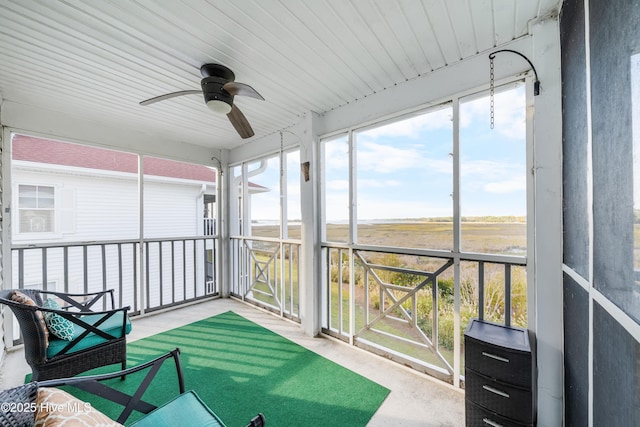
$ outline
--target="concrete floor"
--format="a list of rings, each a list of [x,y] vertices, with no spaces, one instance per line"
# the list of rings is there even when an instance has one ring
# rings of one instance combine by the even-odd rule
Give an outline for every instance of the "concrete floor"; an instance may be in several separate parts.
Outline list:
[[[300,345],[317,353],[390,389],[390,393],[368,424],[369,427],[384,426],[403,427],[464,426],[464,392],[425,375],[337,340],[325,337],[313,338],[304,335],[298,325],[238,301],[230,299],[217,299],[151,315],[133,318],[133,328],[128,340],[132,341],[230,310],[287,338]],[[8,353],[2,363],[0,374],[0,390],[21,384],[24,380],[24,375],[31,371],[24,360],[22,348],[18,347]]]

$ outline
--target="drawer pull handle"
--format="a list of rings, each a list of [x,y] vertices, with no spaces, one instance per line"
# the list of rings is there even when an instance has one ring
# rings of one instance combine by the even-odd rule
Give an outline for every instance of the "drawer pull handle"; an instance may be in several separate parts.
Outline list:
[[[484,424],[488,425],[492,427],[503,427],[503,425],[495,422],[487,418],[483,418],[483,420]]]
[[[498,356],[490,353],[484,352],[482,352],[482,355],[488,357],[502,362],[509,363],[509,359]]]
[[[506,398],[510,398],[510,395],[507,393],[487,385],[483,385],[482,388],[485,390],[495,394]]]

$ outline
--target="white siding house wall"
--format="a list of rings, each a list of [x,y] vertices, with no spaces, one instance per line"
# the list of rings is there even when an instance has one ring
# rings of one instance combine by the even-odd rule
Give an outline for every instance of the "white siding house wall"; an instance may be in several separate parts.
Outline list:
[[[139,241],[138,220],[138,174],[15,161],[12,170],[12,184],[14,207],[12,211],[12,229],[13,245],[82,243],[122,240],[132,242]],[[203,198],[207,182],[146,175],[144,182],[144,239],[157,239],[193,237],[202,234]],[[116,301],[120,299],[119,284],[122,279],[122,304],[133,306],[136,246],[133,242],[121,245],[121,265],[118,256],[118,245],[68,247],[68,265],[67,292],[95,291],[112,288],[116,290]],[[162,262],[159,256],[159,243],[150,243],[148,273],[150,288],[148,294],[150,307],[159,306],[161,291],[165,303],[172,300],[174,294],[176,299],[188,298],[204,294],[204,259],[200,250],[194,256],[193,241],[162,242]],[[20,184],[55,186],[56,230],[50,233],[19,233],[17,194]],[[62,248],[47,250],[47,289],[66,290]],[[43,287],[42,250],[24,250],[24,287]],[[15,289],[19,284],[18,256],[14,250],[12,265],[12,284]],[[175,280],[176,285],[173,291],[170,280]],[[103,257],[107,265],[103,270]],[[86,272],[84,257],[86,249]],[[164,274],[161,282],[160,271]]]
[[[145,177],[144,198],[144,238],[151,238],[182,237],[201,235],[203,226],[204,208],[202,184],[195,183],[187,184],[179,182],[169,181],[160,177]]]

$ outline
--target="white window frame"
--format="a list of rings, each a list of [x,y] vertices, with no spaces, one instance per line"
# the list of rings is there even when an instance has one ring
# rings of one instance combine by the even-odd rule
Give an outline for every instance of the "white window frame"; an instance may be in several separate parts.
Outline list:
[[[15,215],[13,219],[14,227],[14,238],[20,240],[43,239],[59,237],[61,236],[59,229],[59,199],[60,195],[58,186],[54,184],[46,184],[38,182],[21,182],[15,184],[14,191],[15,197],[14,201],[15,211]],[[22,209],[20,205],[20,186],[29,186],[53,188],[53,212],[52,231],[33,232],[23,231],[21,229],[21,213]]]

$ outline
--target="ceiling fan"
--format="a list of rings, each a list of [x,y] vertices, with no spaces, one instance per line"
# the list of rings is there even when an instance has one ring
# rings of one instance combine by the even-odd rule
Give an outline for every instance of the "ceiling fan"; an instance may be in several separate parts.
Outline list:
[[[254,136],[254,132],[245,116],[235,104],[234,99],[235,95],[247,96],[262,100],[265,100],[257,91],[247,84],[236,82],[234,73],[228,68],[219,64],[205,64],[201,66],[200,71],[203,78],[201,81],[201,90],[187,90],[170,93],[148,99],[139,103],[144,106],[160,101],[184,95],[199,94],[203,94],[206,105],[213,111],[217,113],[226,114],[234,128],[243,139]]]

